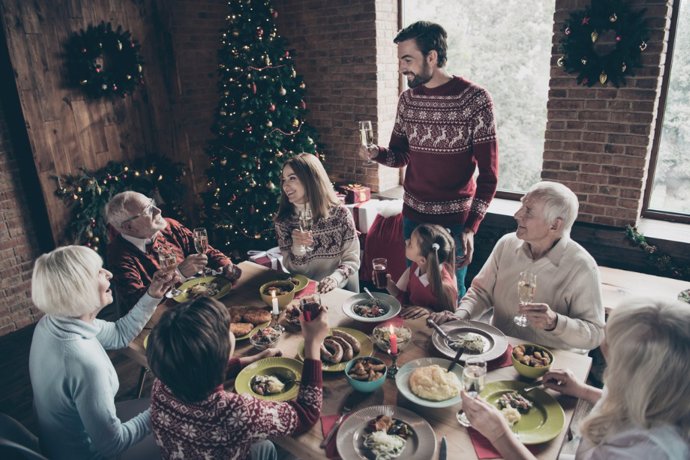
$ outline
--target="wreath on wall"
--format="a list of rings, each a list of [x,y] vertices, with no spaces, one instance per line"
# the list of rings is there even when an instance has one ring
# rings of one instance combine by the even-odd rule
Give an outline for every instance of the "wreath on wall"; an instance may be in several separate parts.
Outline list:
[[[86,91],[88,95],[98,98],[116,95],[124,98],[128,93],[132,93],[136,88],[144,83],[143,74],[143,62],[140,52],[140,46],[136,40],[132,39],[131,34],[120,26],[114,31],[111,24],[102,22],[97,26],[89,25],[87,29],[74,34],[67,43],[67,55],[70,78],[73,83]]]
[[[647,47],[648,31],[644,14],[646,10],[632,12],[625,0],[592,0],[591,5],[583,10],[572,12],[569,19],[564,25],[561,43],[562,56],[557,60],[557,65],[569,73],[577,73],[577,83],[592,87],[597,81],[603,86],[610,82],[617,87],[625,83],[625,76],[634,75],[634,68],[642,66],[641,56]]]

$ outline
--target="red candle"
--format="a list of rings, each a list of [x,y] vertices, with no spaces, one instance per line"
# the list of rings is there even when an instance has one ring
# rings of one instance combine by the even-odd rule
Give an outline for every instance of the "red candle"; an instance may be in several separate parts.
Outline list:
[[[390,343],[390,353],[393,354],[398,354],[398,350],[397,337],[395,334],[394,329],[392,325],[391,324],[389,329],[390,331],[389,341]]]

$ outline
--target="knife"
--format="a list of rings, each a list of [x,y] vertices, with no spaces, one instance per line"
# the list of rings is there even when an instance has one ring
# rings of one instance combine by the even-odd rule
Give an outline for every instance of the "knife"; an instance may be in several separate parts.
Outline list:
[[[439,460],[447,460],[447,442],[445,434],[442,438],[441,443],[439,455]]]
[[[447,368],[447,372],[452,372],[450,371],[454,368],[464,351],[464,347],[459,347],[459,348],[456,354],[451,363]]]

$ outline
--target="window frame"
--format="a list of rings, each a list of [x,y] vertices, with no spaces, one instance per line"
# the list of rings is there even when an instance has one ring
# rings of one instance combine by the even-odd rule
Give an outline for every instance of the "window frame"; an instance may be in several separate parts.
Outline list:
[[[641,217],[659,220],[684,223],[690,223],[690,216],[688,215],[665,211],[653,210],[649,208],[650,201],[659,157],[659,149],[666,105],[667,96],[674,52],[678,18],[680,11],[680,2],[673,2],[667,50],[665,58],[665,68],[661,87],[654,134],[646,182],[644,191]]]

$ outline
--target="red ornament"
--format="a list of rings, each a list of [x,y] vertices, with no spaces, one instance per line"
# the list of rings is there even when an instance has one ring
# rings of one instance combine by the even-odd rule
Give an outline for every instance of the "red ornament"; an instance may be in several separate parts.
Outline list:
[[[620,42],[622,39],[623,38],[619,35],[618,34],[615,38],[616,43],[617,42]]]
[[[245,129],[245,130],[247,133],[251,133],[253,129],[251,125],[247,125]]]
[[[290,54],[289,50],[286,50],[284,54],[285,59],[286,58],[289,58]]]
[[[591,17],[584,17],[581,24],[584,25],[585,25],[589,24],[590,18]]]
[[[301,100],[300,105],[300,106],[303,110],[307,108],[306,102],[303,100]]]
[[[255,83],[252,83],[252,90],[253,94],[256,94],[257,92],[257,88]]]
[[[270,112],[274,112],[276,109],[276,108],[275,104],[271,103],[268,108],[268,109]]]
[[[102,70],[100,66],[96,66],[95,71],[98,73],[100,73]]]
[[[272,11],[272,16],[274,19],[278,17],[278,12],[275,10]]]
[[[257,27],[256,34],[258,38],[262,38],[262,37],[264,33],[263,29],[259,27]]]

